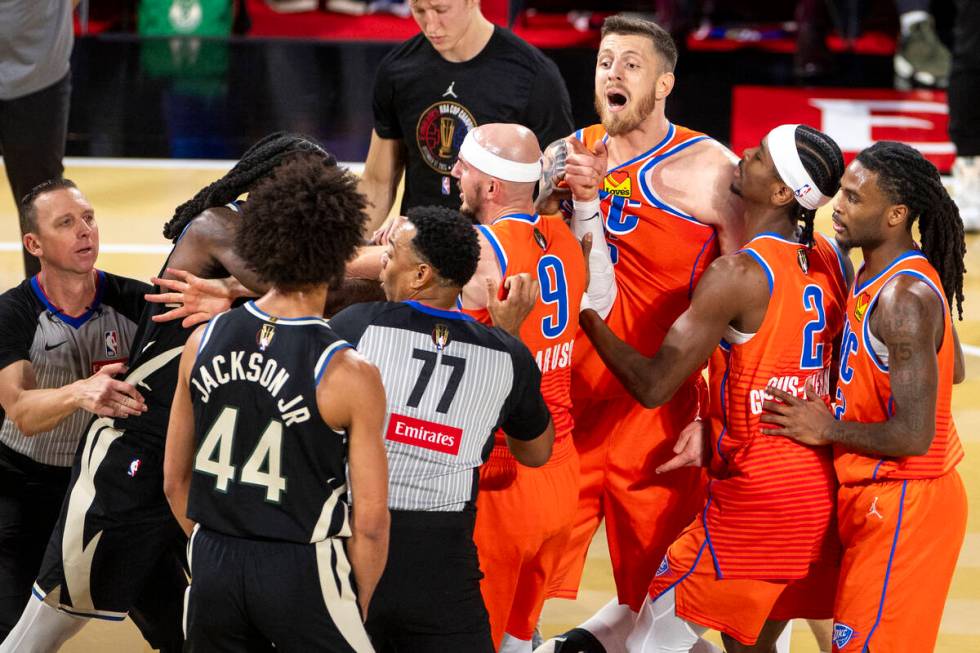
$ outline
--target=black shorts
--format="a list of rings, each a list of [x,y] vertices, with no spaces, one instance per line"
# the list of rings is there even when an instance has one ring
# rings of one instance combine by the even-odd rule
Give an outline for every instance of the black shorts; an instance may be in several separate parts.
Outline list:
[[[389,550],[387,565],[371,602],[367,624],[368,631],[378,652],[442,653],[448,651],[465,651],[469,653],[494,653],[488,617],[480,590],[481,575],[473,533],[475,512],[426,512],[392,511]]]
[[[274,652],[279,653],[322,651],[359,653],[372,651],[356,600],[351,570],[342,539],[329,539],[313,544],[245,539],[226,535],[198,526],[192,535],[189,550],[192,577],[185,620],[187,642],[185,652]]]
[[[2,641],[19,618],[31,594],[31,588],[41,564],[46,546],[59,515],[70,477],[70,468],[46,465],[33,460],[0,443],[0,641]]]
[[[180,616],[186,584],[185,537],[172,514],[163,492],[163,441],[140,434],[130,434],[115,427],[112,419],[95,419],[81,442],[73,468],[68,493],[51,536],[33,593],[47,603],[72,614],[119,621],[133,610],[133,617],[151,643],[172,645],[180,639]]]

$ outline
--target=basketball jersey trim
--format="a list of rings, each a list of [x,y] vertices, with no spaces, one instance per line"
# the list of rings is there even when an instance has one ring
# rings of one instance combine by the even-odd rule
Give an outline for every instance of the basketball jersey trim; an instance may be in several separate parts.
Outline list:
[[[44,305],[46,309],[60,320],[77,330],[96,314],[102,300],[106,283],[105,273],[100,270],[96,270],[97,275],[95,299],[86,312],[79,316],[72,316],[65,313],[51,302],[40,285],[39,274],[32,277],[30,283],[32,290],[39,301]]]
[[[708,226],[691,216],[668,204],[661,199],[647,182],[646,177],[660,163],[671,156],[695,144],[710,139],[708,135],[699,135],[691,138],[669,149],[665,152],[655,156],[641,166],[637,175],[639,182],[641,193],[646,200],[653,206],[679,218],[701,225]]]
[[[846,290],[848,284],[846,270],[846,265],[843,252],[837,244],[835,239],[827,236],[824,234],[817,232],[815,235],[824,239],[833,249],[837,257],[841,275],[841,279]]]
[[[515,221],[524,222],[533,225],[539,221],[540,216],[536,214],[534,215],[519,213],[514,214],[509,214],[497,218],[490,224],[495,224],[506,221]]]
[[[745,248],[737,252],[746,254],[755,260],[761,267],[767,278],[769,293],[771,297],[774,287],[774,275],[772,270],[769,265],[762,256],[750,248]]]
[[[693,264],[689,281],[688,299],[689,299],[693,296],[693,292],[695,284],[695,278],[699,263],[702,257],[707,250],[710,244],[713,243],[717,235],[717,232],[713,230],[712,234],[708,240],[706,240],[701,249]]]
[[[477,229],[483,234],[490,244],[495,253],[502,277],[506,277],[507,259],[505,251],[499,240],[490,228],[485,225],[477,225]]]
[[[669,121],[667,132],[663,139],[654,146],[648,150],[628,161],[608,170],[607,175],[612,172],[634,164],[650,156],[656,152],[666,144],[672,140],[676,132],[676,128],[674,124]],[[602,139],[604,143],[608,140],[608,135],[603,128],[603,135]]]
[[[213,331],[215,325],[219,318],[225,314],[221,313],[212,317],[207,324],[201,338],[195,356],[195,364],[196,366],[196,361],[200,356],[203,349],[209,340]]]
[[[860,275],[860,271],[856,277],[852,294],[856,297],[861,292],[879,279],[899,263],[906,259],[916,257],[926,258],[919,250],[913,249],[898,256],[880,272],[870,279],[860,283],[856,280]],[[861,269],[863,272],[864,265]]]
[[[881,620],[885,601],[888,584],[902,524],[904,508],[904,501],[907,488],[908,480],[903,480],[897,522],[885,574],[878,611],[874,624],[870,629],[864,644],[861,650],[865,651],[869,646],[871,639]]]
[[[423,313],[436,317],[454,320],[471,321],[475,321],[474,318],[467,314],[456,310],[445,310],[432,307],[413,300],[403,302],[403,303]]]
[[[693,563],[688,571],[683,574],[679,579],[670,585],[654,597],[651,598],[654,602],[673,589],[687,578],[697,567],[707,544],[707,539],[701,544],[701,545]]]
[[[335,353],[342,349],[349,348],[354,349],[351,344],[343,340],[338,340],[326,348],[320,356],[314,368],[314,387],[319,386],[322,377],[330,361]]]
[[[256,306],[254,299],[244,304],[245,309],[254,316],[265,321],[275,321],[276,325],[293,326],[318,325],[327,327],[328,323],[324,318],[312,316],[295,318],[289,318],[274,316],[266,313]]]
[[[708,498],[702,516],[702,523],[705,535],[705,540],[712,558],[712,562],[718,579],[723,579],[724,577],[719,564],[718,558],[711,541],[711,537],[708,526],[707,514],[711,504],[712,498],[710,491],[711,485],[714,481],[710,481],[707,488],[707,492]]]

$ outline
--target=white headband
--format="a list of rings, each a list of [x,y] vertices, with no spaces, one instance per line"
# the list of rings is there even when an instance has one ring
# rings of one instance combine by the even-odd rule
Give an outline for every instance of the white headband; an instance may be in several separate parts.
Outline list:
[[[831,198],[823,195],[804,167],[796,145],[795,134],[798,124],[783,124],[770,131],[767,137],[767,144],[768,150],[781,180],[793,191],[798,203],[808,209],[816,209],[828,202]]]
[[[489,151],[477,142],[472,130],[466,136],[459,151],[459,157],[482,172],[496,178],[507,181],[520,182],[534,182],[540,179],[542,168],[542,163],[540,159],[533,163],[518,162],[503,158]]]

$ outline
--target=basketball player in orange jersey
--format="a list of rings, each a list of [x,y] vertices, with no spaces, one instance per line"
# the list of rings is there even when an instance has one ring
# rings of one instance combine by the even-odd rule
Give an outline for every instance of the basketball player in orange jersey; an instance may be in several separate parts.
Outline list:
[[[688,308],[691,294],[703,272],[719,253],[731,252],[744,242],[741,200],[730,191],[737,157],[711,138],[672,123],[665,117],[665,102],[673,87],[677,50],[669,35],[655,23],[615,15],[604,22],[595,78],[595,104],[602,122],[575,133],[588,151],[572,150],[565,141],[550,147],[545,160],[557,162],[546,173],[541,197],[549,196],[564,159],[569,166],[601,165],[600,213],[615,270],[616,299],[604,317],[615,333],[646,355],[656,351],[672,322]],[[571,539],[563,557],[561,583],[552,588],[551,596],[575,598],[588,547],[603,517],[618,596],[592,618],[574,630],[546,642],[540,651],[621,650],[665,549],[703,506],[703,471],[688,466],[658,475],[655,470],[672,456],[682,430],[699,414],[699,373],[694,370],[669,403],[653,411],[642,408],[608,372],[584,334],[575,343],[572,377],[574,441],[580,457],[579,507]],[[608,154],[605,164],[597,153]]]
[[[743,248],[712,263],[696,287],[689,309],[673,324],[653,357],[646,357],[617,336],[594,310],[582,311],[581,325],[604,362],[635,398],[650,408],[664,404],[705,362],[720,342],[727,355],[723,369],[712,369],[711,382],[720,398],[720,406],[711,406],[722,428],[712,433],[707,499],[698,516],[667,549],[626,646],[630,653],[664,653],[689,650],[708,627],[722,631],[727,651],[770,651],[789,617],[828,618],[832,609],[837,568],[833,514],[835,490],[831,451],[762,436],[759,429],[763,402],[770,384],[800,394],[809,381],[829,402],[833,345],[841,329],[849,276],[846,261],[831,239],[813,233],[814,212],[836,192],[844,165],[839,148],[827,135],[803,125],[783,125],[771,131],[759,146],[746,151],[731,189],[744,198],[746,227],[751,238]]]
[[[950,411],[952,385],[963,378],[962,356],[952,324],[951,307],[954,296],[962,319],[965,244],[959,211],[943,187],[937,169],[913,148],[896,142],[880,142],[861,152],[842,177],[842,192],[834,207],[835,238],[842,247],[862,247],[864,262],[848,300],[834,413],[808,395],[806,400],[773,390],[778,401],[767,401],[765,421],[778,426],[767,431],[813,445],[833,444],[839,483],[838,516],[844,551],[834,614],[834,652],[916,653],[934,650],[946,596],[965,532],[967,508],[963,485],[955,467],[964,455]],[[910,227],[917,219],[922,245],[915,243]]]
[[[462,309],[488,324],[492,324],[486,308],[489,300],[488,279],[495,290],[501,279],[526,272],[540,283],[540,295],[520,330],[520,338],[533,354],[542,372],[541,390],[555,423],[555,440],[550,461],[539,469],[521,466],[509,452],[502,432],[481,471],[474,536],[484,577],[481,587],[489,615],[494,646],[500,651],[530,653],[532,634],[567,541],[575,513],[578,490],[578,462],[571,436],[571,357],[578,326],[579,305],[586,287],[585,266],[578,241],[559,216],[536,216],[533,205],[533,189],[541,173],[541,153],[533,132],[515,124],[487,124],[474,129],[465,138],[452,174],[460,182],[462,210],[477,222],[482,250],[477,273],[462,293]]]

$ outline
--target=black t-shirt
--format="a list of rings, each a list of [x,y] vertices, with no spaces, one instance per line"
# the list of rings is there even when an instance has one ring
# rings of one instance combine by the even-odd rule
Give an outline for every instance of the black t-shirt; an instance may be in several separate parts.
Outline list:
[[[387,397],[385,443],[389,465],[389,508],[398,510],[459,511],[471,506],[477,493],[477,469],[486,459],[493,445],[492,433],[501,426],[511,438],[528,441],[537,437],[546,429],[550,416],[540,391],[541,373],[532,355],[520,341],[499,329],[488,327],[457,311],[444,311],[411,301],[355,304],[330,319],[330,327],[380,370]]]
[[[542,147],[573,132],[570,100],[566,87],[554,62],[506,29],[496,27],[490,40],[481,52],[468,62],[447,62],[421,34],[403,43],[383,60],[376,75],[373,105],[375,130],[381,138],[402,140],[406,147],[406,181],[402,212],[415,206],[434,204],[459,208],[459,191],[450,174],[463,140],[469,130],[478,125],[494,122],[519,123],[534,131]]]

